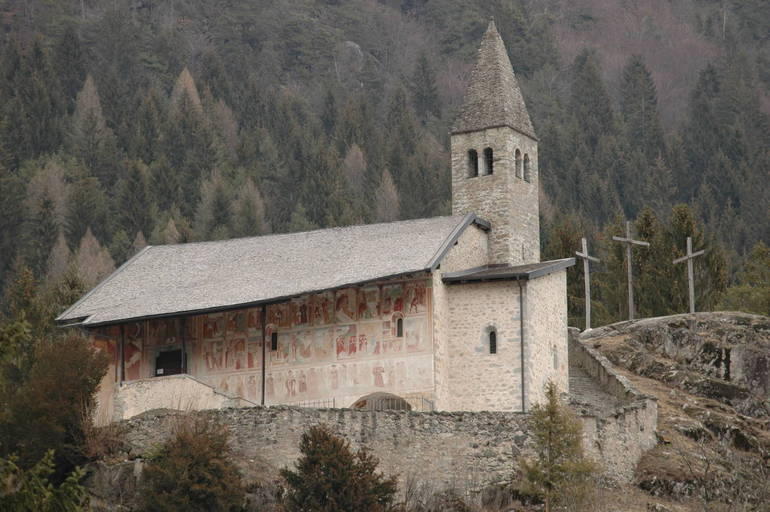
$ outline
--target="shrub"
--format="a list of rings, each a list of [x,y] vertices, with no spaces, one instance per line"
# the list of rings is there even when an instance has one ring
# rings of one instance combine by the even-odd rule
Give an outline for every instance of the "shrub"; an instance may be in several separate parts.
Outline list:
[[[19,466],[26,468],[30,467],[43,457],[49,449],[55,449],[56,474],[60,479],[76,465],[84,462],[82,443],[84,436],[84,421],[90,421],[95,402],[95,394],[107,367],[106,356],[93,350],[87,340],[76,335],[71,335],[61,340],[42,340],[37,343],[31,368],[17,389],[6,388],[2,398],[5,411],[0,421],[0,437],[4,456],[16,452],[19,456]]]
[[[579,421],[569,409],[560,402],[558,387],[550,380],[546,385],[546,403],[535,405],[531,411],[530,427],[534,440],[534,445],[537,458],[533,460],[522,460],[521,465],[524,476],[526,490],[544,497],[546,512],[570,499],[571,510],[578,510],[582,502],[586,500],[591,490],[592,475],[596,470],[595,464],[584,456],[582,445],[582,427]]]
[[[386,478],[376,472],[378,460],[366,451],[361,450],[354,454],[351,450],[348,442],[336,436],[326,426],[314,426],[302,435],[300,445],[301,457],[296,463],[296,470],[283,469],[281,473],[286,480],[289,487],[286,499],[286,507],[289,512],[357,512],[361,511],[378,512],[388,510],[394,498],[396,487],[395,477]]]
[[[244,500],[244,490],[239,472],[232,462],[233,456],[228,444],[228,433],[222,426],[200,415],[178,423],[171,438],[160,446],[144,468],[141,486],[141,510],[156,512],[173,511],[236,511],[242,508]]]
[[[19,512],[76,512],[85,511],[88,503],[86,489],[79,483],[85,474],[81,469],[77,468],[56,488],[50,480],[55,468],[53,451],[49,450],[40,461],[26,471],[18,466],[16,457],[11,457],[7,459],[0,459],[0,510]]]

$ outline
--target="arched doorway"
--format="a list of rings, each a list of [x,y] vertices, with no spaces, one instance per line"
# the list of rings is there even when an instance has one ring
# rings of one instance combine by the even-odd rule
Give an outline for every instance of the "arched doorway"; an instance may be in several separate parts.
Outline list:
[[[351,407],[352,409],[371,410],[412,410],[412,406],[403,398],[390,393],[377,392],[365,396],[358,399]]]

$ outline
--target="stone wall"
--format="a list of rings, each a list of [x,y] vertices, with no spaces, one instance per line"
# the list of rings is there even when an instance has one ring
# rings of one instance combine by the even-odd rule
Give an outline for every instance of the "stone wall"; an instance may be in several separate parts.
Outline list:
[[[544,400],[544,391],[546,383],[550,380],[557,384],[560,390],[569,391],[567,314],[566,281],[566,271],[563,270],[526,282],[524,302],[525,318],[526,401],[528,408]]]
[[[537,146],[536,141],[508,127],[497,127],[475,132],[451,135],[452,186],[452,214],[475,213],[491,223],[490,242],[490,259],[492,263],[520,264],[540,261],[539,242],[538,169]],[[516,175],[515,151],[519,149],[523,165],[524,154],[528,155],[530,162],[530,182]],[[468,177],[468,151],[475,148],[479,157],[480,176]],[[494,169],[492,175],[481,175],[483,167],[483,152],[489,146],[493,151]]]
[[[448,350],[449,356],[448,399],[443,403],[448,410],[472,410],[521,411],[521,349],[519,303],[519,289],[516,281],[496,281],[491,282],[456,284],[447,287],[449,308],[449,323]],[[496,331],[497,349],[495,354],[490,353],[489,333],[492,329]]]
[[[125,383],[114,393],[113,402],[113,421],[127,419],[146,411],[156,409],[173,409],[183,411],[192,411],[233,407],[252,406],[256,404],[235,396],[223,393],[191,376],[182,374],[178,375],[139,380]]]
[[[618,481],[625,482],[632,480],[635,466],[645,451],[654,447],[657,442],[656,430],[657,426],[657,402],[654,398],[640,393],[632,387],[629,381],[615,370],[607,359],[586,344],[581,342],[577,329],[571,328],[569,338],[569,355],[571,364],[580,367],[601,386],[602,390],[617,398],[620,405],[607,414],[582,416],[584,431],[584,444],[588,454],[596,460],[601,461],[606,475]]]
[[[438,270],[432,273],[433,320],[434,364],[435,401],[437,410],[449,410],[449,355],[448,349],[450,314],[447,286],[443,282],[440,275],[444,272],[458,271],[488,264],[488,232],[477,226],[473,225],[468,227],[455,244],[445,256]]]

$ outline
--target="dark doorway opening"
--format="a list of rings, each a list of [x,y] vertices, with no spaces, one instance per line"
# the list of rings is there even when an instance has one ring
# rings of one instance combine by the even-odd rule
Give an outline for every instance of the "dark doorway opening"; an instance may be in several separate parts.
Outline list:
[[[181,349],[173,349],[159,352],[156,357],[155,372],[155,376],[163,376],[174,375],[183,373],[182,353]]]

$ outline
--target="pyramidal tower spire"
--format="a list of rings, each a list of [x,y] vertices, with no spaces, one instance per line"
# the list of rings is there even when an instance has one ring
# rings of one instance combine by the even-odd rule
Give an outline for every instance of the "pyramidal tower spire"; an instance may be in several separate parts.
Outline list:
[[[481,41],[476,62],[470,77],[463,105],[453,127],[451,136],[452,180],[452,210],[455,215],[474,213],[490,222],[491,226],[488,241],[489,263],[513,265],[539,262],[538,143],[522,94],[503,41],[492,20]]]
[[[493,20],[491,20],[481,42],[475,66],[471,74],[463,105],[452,131],[458,133],[474,131],[501,126],[506,126],[536,139],[534,130],[517,80],[504,44]]]

